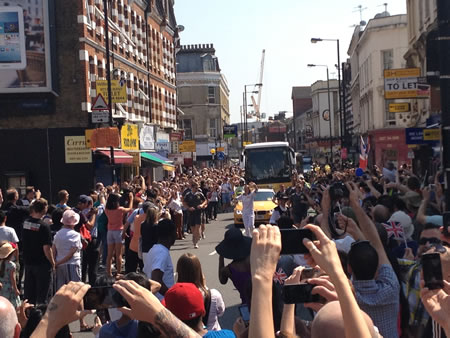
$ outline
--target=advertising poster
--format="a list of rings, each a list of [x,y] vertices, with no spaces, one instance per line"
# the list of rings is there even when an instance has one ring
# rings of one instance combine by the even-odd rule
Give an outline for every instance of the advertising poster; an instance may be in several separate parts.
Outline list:
[[[48,15],[48,0],[0,0],[0,93],[41,92],[51,91],[50,48],[49,20]]]

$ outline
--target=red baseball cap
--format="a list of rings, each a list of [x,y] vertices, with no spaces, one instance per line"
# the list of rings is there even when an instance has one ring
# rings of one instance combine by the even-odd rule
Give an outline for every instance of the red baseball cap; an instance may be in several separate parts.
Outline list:
[[[183,321],[205,316],[206,313],[204,305],[204,299],[199,289],[193,283],[175,283],[166,293],[162,303],[170,311],[178,318]]]

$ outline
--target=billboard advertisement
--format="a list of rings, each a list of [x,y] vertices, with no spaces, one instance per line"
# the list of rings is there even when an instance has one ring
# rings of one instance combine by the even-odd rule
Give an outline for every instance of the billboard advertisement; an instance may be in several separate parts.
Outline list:
[[[48,10],[48,0],[0,0],[0,93],[43,92],[51,91],[50,40]]]

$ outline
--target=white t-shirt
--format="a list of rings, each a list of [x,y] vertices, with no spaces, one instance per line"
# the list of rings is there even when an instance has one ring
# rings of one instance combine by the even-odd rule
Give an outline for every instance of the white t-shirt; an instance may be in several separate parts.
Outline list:
[[[211,297],[211,303],[210,310],[207,322],[207,330],[210,331],[216,331],[221,330],[221,327],[217,318],[223,315],[225,310],[225,304],[222,297],[221,293],[218,290],[214,289],[210,289]]]
[[[19,240],[15,231],[14,228],[6,226],[0,226],[0,241],[1,241],[5,240],[11,243],[15,243],[15,244],[19,242]]]
[[[351,244],[356,241],[349,235],[347,235],[347,236],[341,239],[338,239],[334,240],[336,245],[337,250],[343,251],[347,253],[349,252],[351,248]]]
[[[55,235],[53,243],[56,248],[56,262],[61,260],[67,256],[73,247],[77,248],[77,250],[74,254],[71,259],[62,265],[70,264],[77,265],[81,265],[81,251],[82,247],[81,238],[80,234],[74,230],[65,228],[61,228]]]
[[[178,198],[176,199],[172,199],[170,203],[168,204],[168,208],[175,213],[182,213],[182,204],[180,199]]]
[[[151,278],[152,271],[159,270],[163,272],[163,281],[165,285],[169,288],[175,284],[174,277],[174,273],[173,266],[169,250],[164,246],[160,244],[155,244],[150,250],[144,259],[144,268],[143,270],[147,277]],[[160,301],[164,296],[158,292],[156,295]]]
[[[242,209],[242,213],[245,214],[252,214],[254,213],[254,209],[253,204],[254,200],[255,192],[251,192],[250,194],[246,195],[243,194],[237,197],[238,200],[242,201],[243,208]]]

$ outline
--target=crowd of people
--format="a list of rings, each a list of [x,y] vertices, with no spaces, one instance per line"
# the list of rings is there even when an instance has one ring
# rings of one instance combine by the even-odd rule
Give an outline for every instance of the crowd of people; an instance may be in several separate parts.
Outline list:
[[[234,166],[221,169],[188,169],[172,178],[158,182],[150,182],[141,176],[123,184],[104,187],[100,182],[88,194],[79,196],[75,205],[69,206],[69,192],[62,190],[58,193],[58,204],[49,206],[38,190],[30,186],[21,200],[15,188],[8,189],[4,197],[0,191],[0,319],[0,337],[70,337],[69,323],[79,320],[81,331],[92,331],[100,337],[275,337],[450,337],[450,226],[444,222],[445,202],[442,173],[420,178],[406,165],[397,169],[389,162],[385,168],[332,170],[326,166],[305,174],[293,173],[291,185],[278,188],[272,201],[276,204],[268,224],[254,228],[253,196],[259,187],[252,182],[245,182],[242,170]],[[194,253],[206,236],[206,224],[215,220],[219,212],[229,212],[237,200],[242,200],[245,230],[234,227],[226,231],[223,240],[215,247],[218,255],[218,279],[222,285],[231,282],[239,294],[243,311],[231,330],[222,329],[218,320],[227,309],[219,289],[208,288],[199,257],[191,253],[184,253],[174,266],[170,253],[175,242],[191,236]],[[87,325],[84,317],[93,310],[85,310],[83,299],[90,287],[111,287],[122,296],[124,306],[114,310],[97,309],[94,328]],[[298,231],[312,234],[299,240],[297,253],[283,254],[283,237]],[[423,272],[424,261],[431,255],[439,261],[434,282],[430,284]],[[286,294],[290,286],[305,286],[306,300],[288,301]]]

